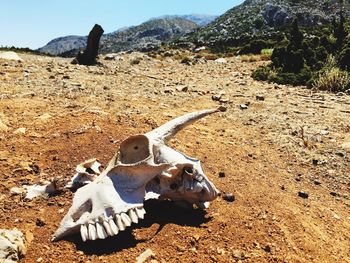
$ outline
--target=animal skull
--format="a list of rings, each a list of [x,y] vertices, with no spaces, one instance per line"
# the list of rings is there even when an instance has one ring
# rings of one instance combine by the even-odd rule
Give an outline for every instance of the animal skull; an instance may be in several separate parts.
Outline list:
[[[178,201],[185,201],[201,208],[207,208],[209,203],[217,197],[218,191],[205,175],[199,161],[189,157],[169,147],[165,144],[179,131],[193,122],[208,115],[226,109],[220,108],[219,109],[199,111],[179,117],[146,134],[131,136],[122,142],[119,149],[106,168],[96,179],[92,176],[84,177],[83,181],[86,185],[77,190],[74,197],[72,206],[67,213],[53,237],[53,241],[59,240],[66,236],[80,231],[83,241],[101,239],[118,234],[133,223],[138,223],[138,219],[143,219],[146,212],[143,207],[144,200],[152,198],[167,199]],[[86,163],[92,165],[92,162]]]

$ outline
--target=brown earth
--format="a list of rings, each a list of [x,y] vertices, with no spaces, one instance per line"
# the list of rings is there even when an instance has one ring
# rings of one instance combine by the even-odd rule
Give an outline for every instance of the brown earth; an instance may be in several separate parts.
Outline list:
[[[0,228],[18,228],[27,236],[27,254],[20,262],[134,262],[137,256],[149,247],[154,253],[153,262],[350,262],[350,99],[348,95],[316,92],[304,89],[257,82],[250,78],[251,71],[264,62],[244,63],[238,58],[229,58],[226,63],[200,61],[191,67],[169,58],[161,60],[135,53],[120,56],[111,61],[102,61],[104,66],[83,66],[71,65],[69,60],[21,54],[25,62],[0,60]],[[175,148],[201,160],[207,175],[223,193],[233,193],[236,201],[228,202],[219,197],[206,211],[182,209],[169,202],[147,202],[145,220],[114,238],[98,241],[82,243],[79,235],[54,244],[49,240],[70,206],[73,194],[67,190],[54,197],[25,201],[22,196],[9,194],[12,187],[36,183],[41,179],[60,178],[62,185],[74,174],[75,166],[83,160],[95,157],[105,164],[112,156],[121,141],[130,135],[148,131],[178,115],[197,110],[217,107],[219,103],[212,100],[212,95],[219,95],[229,111],[207,117],[181,132],[171,143]],[[299,191],[308,192],[309,198],[305,199],[298,196]],[[240,110],[241,103],[249,104],[248,109]],[[263,95],[265,100],[257,100],[256,95]],[[224,172],[226,177],[219,177],[219,172]],[[18,128],[26,128],[23,135]]]

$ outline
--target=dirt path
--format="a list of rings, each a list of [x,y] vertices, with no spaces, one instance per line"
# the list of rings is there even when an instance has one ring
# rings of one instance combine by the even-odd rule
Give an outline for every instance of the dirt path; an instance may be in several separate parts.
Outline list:
[[[350,96],[339,94],[314,93],[307,90],[256,82],[250,78],[251,70],[261,63],[242,63],[239,58],[229,58],[226,64],[210,61],[187,66],[171,59],[159,60],[135,53],[121,56],[113,61],[103,61],[104,67],[89,67],[70,65],[69,60],[25,55],[23,63],[0,61],[0,228],[19,228],[29,239],[26,256],[21,262],[134,262],[136,257],[149,247],[154,253],[157,262],[350,262]],[[121,141],[130,135],[148,131],[176,116],[195,110],[217,107],[218,103],[211,99],[217,94],[228,108],[227,112],[208,117],[183,131],[171,143],[175,148],[201,160],[207,175],[223,193],[234,193],[235,201],[230,203],[218,197],[206,212],[186,210],[170,203],[147,202],[147,216],[141,223],[113,238],[89,243],[81,243],[79,235],[67,241],[51,243],[50,238],[70,206],[73,194],[68,191],[45,200],[24,201],[19,195],[11,195],[9,190],[13,187],[55,177],[69,180],[77,164],[84,160],[95,157],[105,164],[112,156]],[[305,199],[298,196],[299,191],[308,192],[309,198]],[[130,65],[135,58],[141,58],[140,64]],[[240,110],[240,104],[249,105],[247,110]],[[38,218],[44,222],[44,226],[37,225]],[[265,100],[257,100],[256,95],[263,96]],[[224,172],[226,177],[219,177],[219,172]],[[18,128],[26,128],[22,135]]]

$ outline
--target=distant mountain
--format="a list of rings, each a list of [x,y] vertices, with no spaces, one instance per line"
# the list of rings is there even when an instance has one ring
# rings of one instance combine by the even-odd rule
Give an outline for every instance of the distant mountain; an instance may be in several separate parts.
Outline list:
[[[192,21],[192,22],[196,23],[199,27],[205,26],[214,21],[218,16],[201,14],[191,14],[189,15],[169,15],[163,16],[156,18],[150,19],[152,20],[156,19],[171,18],[181,18]]]
[[[291,23],[294,18],[298,18],[300,25],[305,27],[319,25],[331,22],[334,16],[338,15],[340,9],[339,0],[246,0],[245,2],[231,9],[221,16],[216,19],[213,23],[201,28],[190,37],[192,41],[202,44],[219,43],[234,43],[238,42],[242,39],[248,39],[255,36],[262,36],[269,37],[276,33],[278,30]],[[349,0],[344,1],[344,12],[345,16],[349,17],[350,8],[349,7]]]
[[[163,18],[150,20],[138,26],[131,27],[124,31],[110,34],[101,40],[101,47],[100,49],[101,53],[116,52],[133,49],[141,50],[148,49],[152,49],[152,47],[160,45],[162,42],[166,42],[175,37],[182,36],[191,32],[198,28],[197,24],[191,21],[177,17],[172,18]]]
[[[150,49],[161,44],[163,42],[169,41],[171,38],[185,35],[197,29],[198,25],[191,21],[180,17],[174,16],[155,19],[152,19],[140,25],[132,27],[120,29],[112,33],[106,34],[101,37],[100,48],[100,53],[105,53],[116,52],[134,49]],[[65,37],[61,37],[53,40],[43,47],[38,49],[38,51],[55,55],[61,55],[70,57],[75,56],[80,49],[84,49],[87,40],[87,36],[69,36]],[[205,19],[211,19],[203,16],[202,19],[193,16],[192,19],[196,19],[202,23],[205,23]]]
[[[61,37],[51,40],[48,44],[43,47],[38,49],[39,52],[55,55],[58,55],[73,49],[83,49],[86,45],[87,40],[87,36],[64,36],[66,37]]]

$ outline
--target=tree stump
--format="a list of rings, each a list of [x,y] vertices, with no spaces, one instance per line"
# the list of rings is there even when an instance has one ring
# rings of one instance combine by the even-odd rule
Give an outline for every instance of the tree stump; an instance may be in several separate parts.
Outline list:
[[[96,60],[98,53],[100,39],[102,35],[104,32],[103,28],[100,25],[96,24],[95,25],[90,32],[88,37],[86,49],[82,52],[80,51],[77,56],[72,62],[74,64],[90,65],[94,65],[97,64],[97,60]]]

